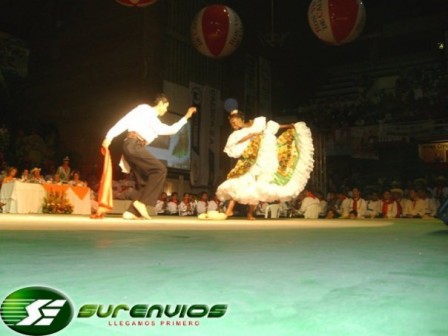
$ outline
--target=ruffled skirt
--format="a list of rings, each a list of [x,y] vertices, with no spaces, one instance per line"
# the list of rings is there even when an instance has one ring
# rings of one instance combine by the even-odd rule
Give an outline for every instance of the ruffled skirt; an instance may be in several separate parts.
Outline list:
[[[232,199],[242,204],[257,204],[261,201],[263,202],[286,201],[295,198],[305,187],[312,171],[314,162],[313,158],[314,148],[310,129],[302,122],[297,122],[294,128],[286,130],[277,139],[275,135],[276,129],[266,131],[261,140],[255,162],[251,163],[250,168],[246,168],[241,175],[235,174],[233,169],[233,177],[229,178],[218,187],[217,196],[221,201]],[[244,166],[240,160],[236,166]]]

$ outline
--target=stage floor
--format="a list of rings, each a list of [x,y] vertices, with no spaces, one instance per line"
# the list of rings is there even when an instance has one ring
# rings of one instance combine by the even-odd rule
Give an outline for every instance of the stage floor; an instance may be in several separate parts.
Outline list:
[[[0,276],[1,300],[17,289],[32,286],[44,286],[59,290],[69,297],[74,307],[75,317],[58,335],[112,335],[301,335],[448,335],[448,304],[448,227],[439,220],[323,220],[281,219],[248,221],[244,219],[217,221],[160,216],[150,221],[126,221],[117,216],[95,221],[84,216],[30,215],[16,215],[0,214]],[[194,326],[167,325],[166,322],[184,320],[180,318],[152,318],[154,326],[126,326],[126,321],[137,321],[122,311],[117,318],[98,318],[80,319],[76,317],[79,308],[85,304],[169,305],[228,304],[227,313],[221,318],[186,319],[200,323]],[[17,334],[0,323],[0,336]]]

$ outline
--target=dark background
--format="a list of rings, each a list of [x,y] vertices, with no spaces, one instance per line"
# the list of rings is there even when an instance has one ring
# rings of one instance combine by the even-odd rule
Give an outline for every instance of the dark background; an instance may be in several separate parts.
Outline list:
[[[151,93],[160,91],[163,79],[159,65],[165,57],[157,46],[163,45],[164,31],[168,13],[183,8],[179,14],[185,24],[178,29],[186,36],[185,43],[189,43],[189,27],[194,16],[204,6],[216,3],[211,1],[160,0],[146,9],[127,8],[111,0],[0,0],[0,31],[20,39],[30,51],[26,77],[4,74],[7,87],[0,90],[1,122],[9,128],[11,133],[11,145],[5,159],[21,167],[33,163],[19,160],[15,144],[21,132],[40,135],[44,142],[52,144],[51,163],[40,162],[41,165],[58,164],[60,158],[69,154],[77,168],[92,169],[101,158],[97,149],[107,129],[121,116],[138,102],[150,102]],[[444,34],[448,29],[448,0],[364,0],[367,20],[364,31],[355,41],[341,46],[329,46],[318,39],[309,28],[307,13],[310,1],[286,1],[229,0],[220,2],[235,10],[241,18],[244,26],[244,37],[239,49],[227,58],[215,60],[201,59],[210,67],[222,67],[227,75],[222,90],[224,97],[240,91],[243,74],[242,57],[245,53],[262,56],[272,63],[272,117],[287,115],[290,111],[314,101],[331,78],[331,70],[365,64],[373,68],[385,65],[392,59],[399,60],[413,54],[432,54],[439,58],[441,77],[446,71],[446,49],[439,49],[439,43],[446,43]],[[414,158],[413,163],[418,164],[414,144],[405,159]],[[142,41],[151,41],[155,47],[145,47]],[[149,59],[144,65],[142,55]],[[232,91],[235,82],[240,86]],[[177,64],[179,70],[185,65]],[[151,29],[142,29],[145,25]]]

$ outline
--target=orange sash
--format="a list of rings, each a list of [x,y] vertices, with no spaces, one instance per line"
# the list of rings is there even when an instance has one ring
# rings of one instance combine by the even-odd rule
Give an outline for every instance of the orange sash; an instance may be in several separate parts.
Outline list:
[[[109,211],[113,208],[113,203],[112,180],[112,174],[113,170],[112,165],[110,153],[109,149],[104,150],[104,162],[102,175],[98,195],[98,207],[96,215],[92,215],[92,218],[103,218],[105,213]]]

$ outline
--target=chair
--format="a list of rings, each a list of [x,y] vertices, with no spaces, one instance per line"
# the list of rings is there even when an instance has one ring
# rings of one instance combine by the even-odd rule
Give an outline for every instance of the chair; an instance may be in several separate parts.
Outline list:
[[[271,204],[267,206],[265,212],[265,218],[270,218],[268,217],[275,218],[279,218],[280,210],[280,205],[278,204]]]

